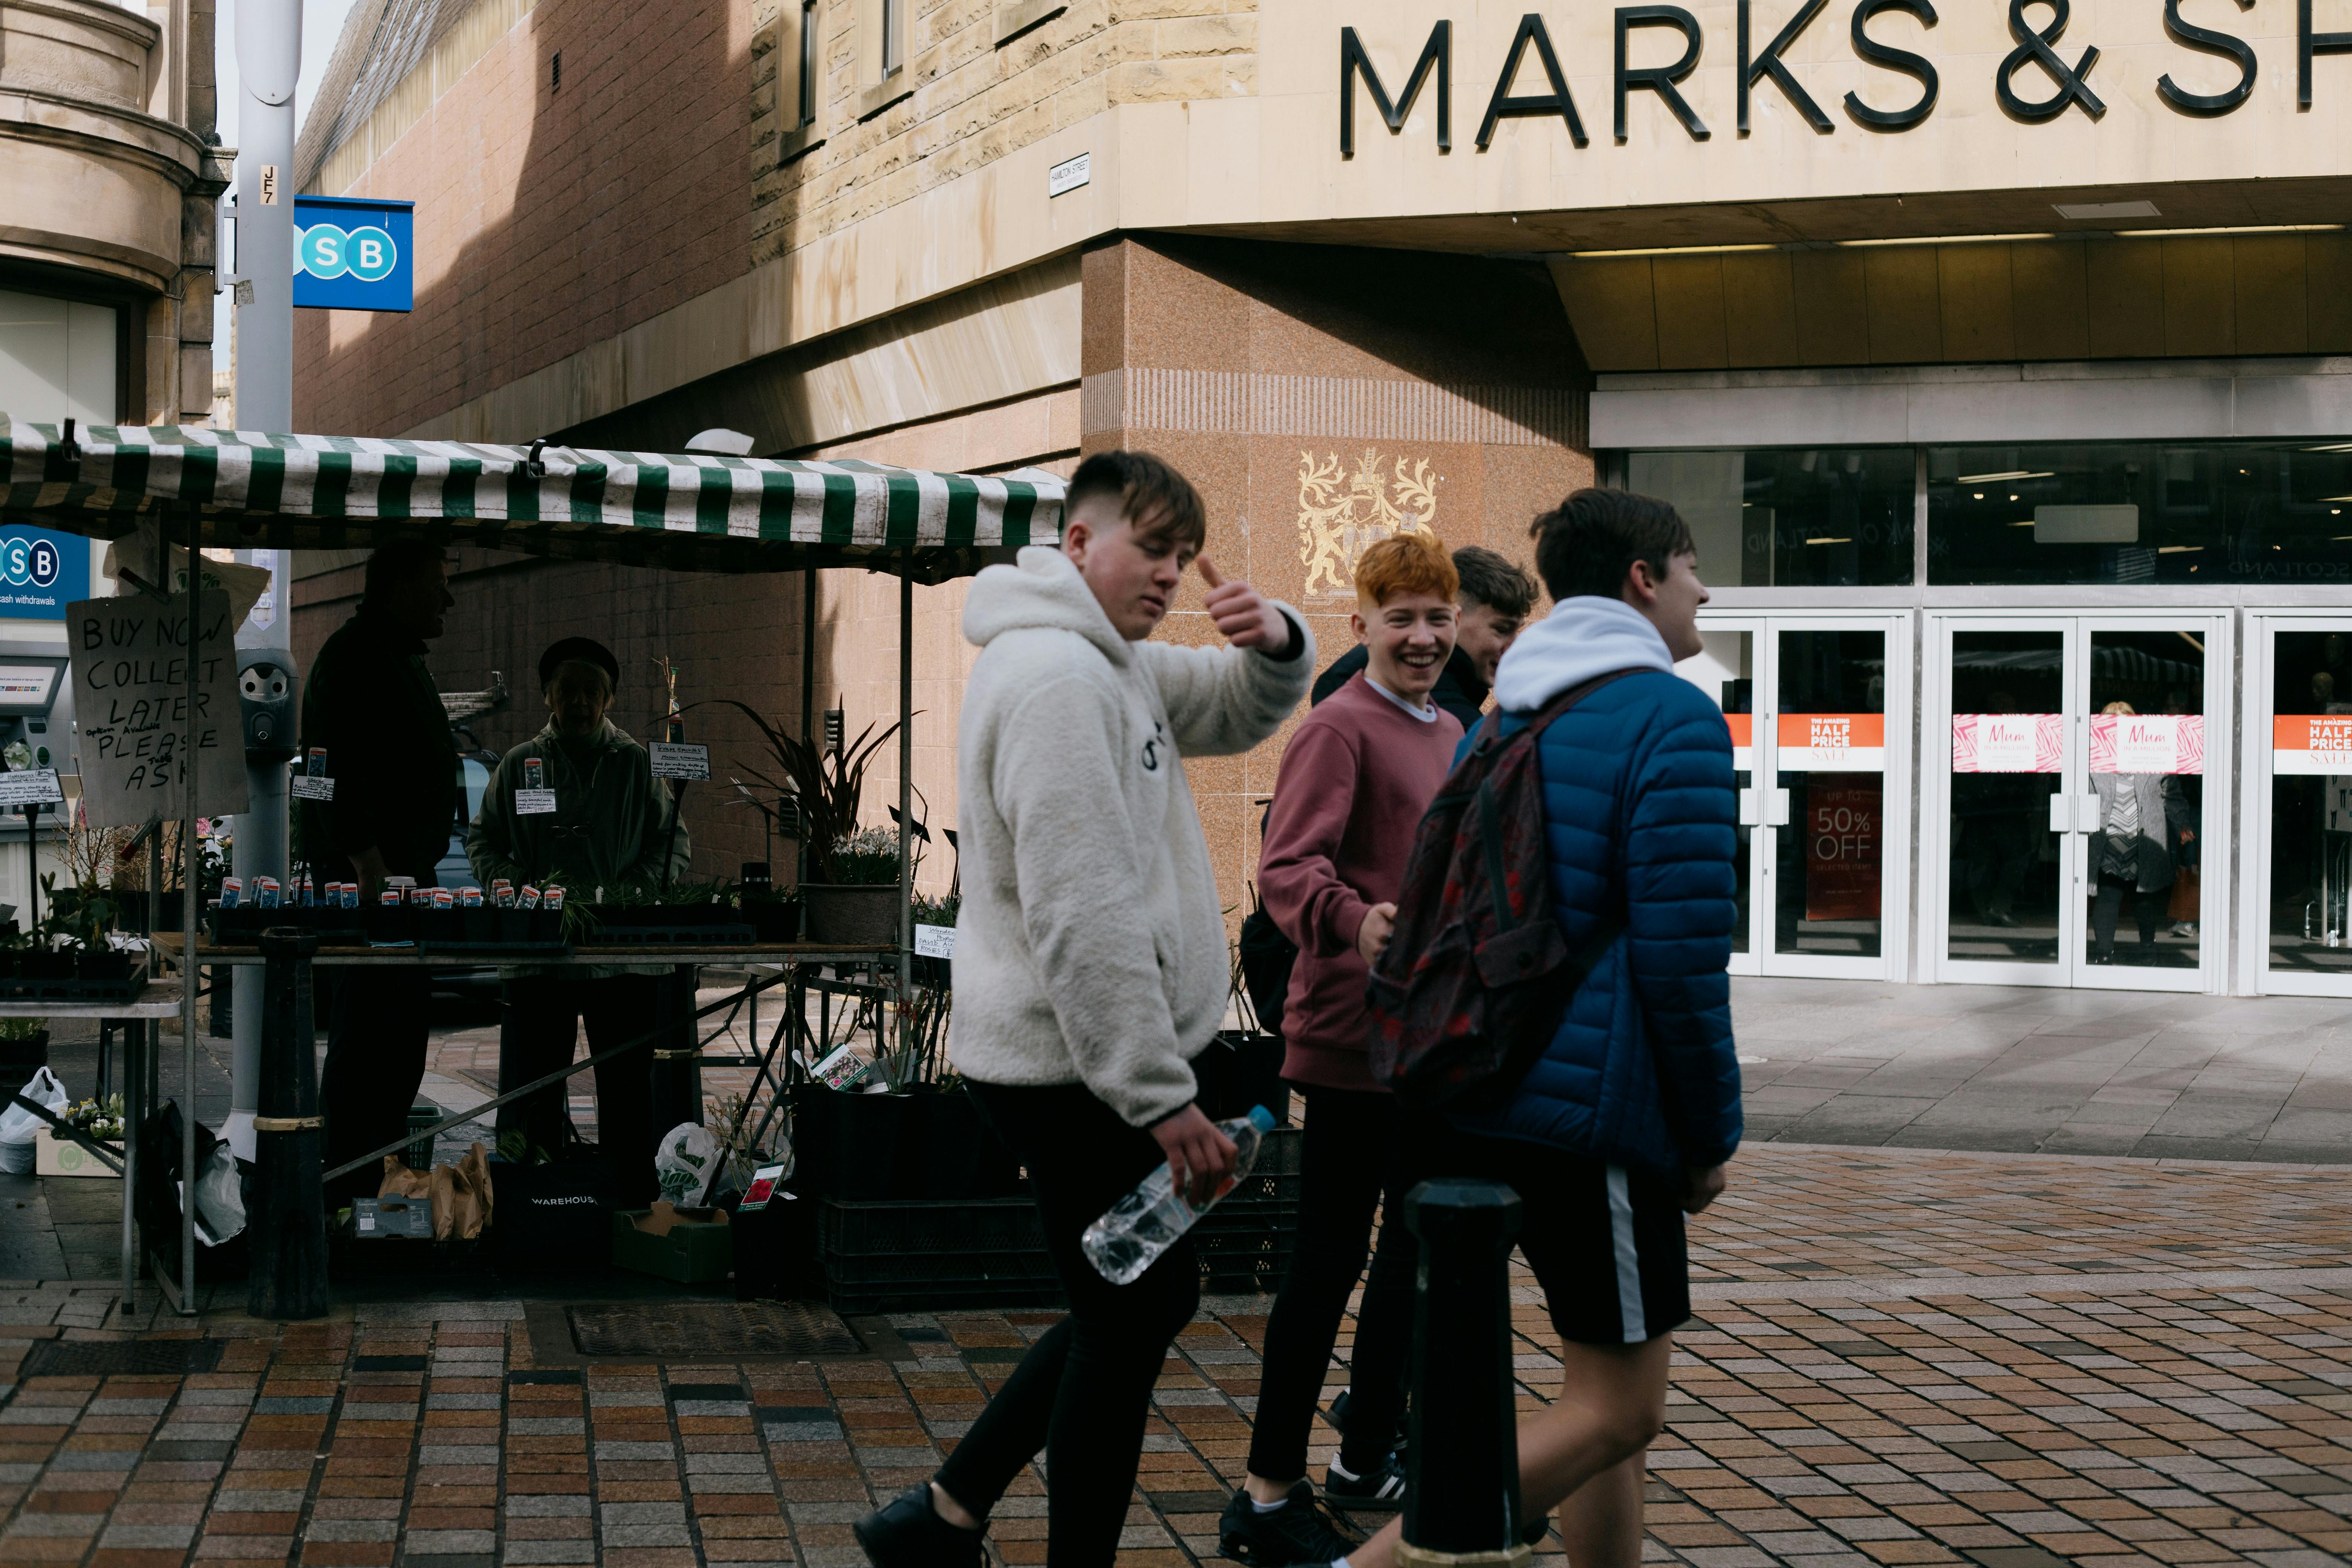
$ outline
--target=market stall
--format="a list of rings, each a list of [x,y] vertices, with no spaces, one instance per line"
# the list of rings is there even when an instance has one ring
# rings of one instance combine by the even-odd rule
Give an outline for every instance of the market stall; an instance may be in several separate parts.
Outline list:
[[[896,992],[903,1003],[912,989],[912,588],[977,571],[993,552],[1059,537],[1064,489],[1058,478],[1034,468],[1002,477],[934,473],[856,461],[813,462],[576,449],[543,441],[522,447],[320,436],[276,436],[184,426],[142,427],[41,424],[0,414],[0,519],[118,541],[149,531],[160,542],[184,547],[354,549],[409,540],[682,571],[735,573],[862,567],[899,577],[898,871]],[[125,587],[177,608],[195,626],[201,574],[188,572],[184,584],[126,580]],[[198,755],[197,660],[188,659],[181,754]],[[194,987],[176,987],[187,1082],[195,1077]],[[175,953],[203,955],[196,899],[187,897]],[[179,1305],[193,1311],[194,1249],[184,1215]],[[184,843],[194,844],[199,807],[194,791],[173,792]],[[194,1185],[194,1117],[183,1152],[183,1180]],[[785,953],[728,950],[732,961],[774,963]],[[360,951],[321,960],[369,961]],[[896,1026],[910,1027],[902,1004]]]

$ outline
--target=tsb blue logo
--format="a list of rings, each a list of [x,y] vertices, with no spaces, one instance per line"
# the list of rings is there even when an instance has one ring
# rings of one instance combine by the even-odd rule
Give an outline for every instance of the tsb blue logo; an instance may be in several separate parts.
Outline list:
[[[0,541],[0,582],[13,587],[49,588],[58,583],[63,567],[58,545],[48,540],[11,537]]]
[[[348,276],[363,282],[377,282],[391,274],[398,260],[398,250],[390,234],[381,227],[367,225],[349,231],[331,223],[296,229],[295,273],[329,280]]]

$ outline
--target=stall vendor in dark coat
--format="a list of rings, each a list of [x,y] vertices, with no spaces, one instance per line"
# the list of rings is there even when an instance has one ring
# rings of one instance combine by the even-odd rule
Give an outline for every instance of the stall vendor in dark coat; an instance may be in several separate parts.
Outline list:
[[[315,880],[357,879],[362,907],[373,905],[388,878],[405,877],[430,887],[458,816],[457,757],[440,696],[425,660],[425,643],[442,634],[451,596],[444,552],[435,543],[400,542],[377,549],[366,563],[362,604],[327,640],[313,661],[302,700],[302,747],[325,749],[325,773],[335,781],[332,801],[303,803],[303,848]],[[430,979],[423,969],[362,967],[338,975],[320,1094],[328,1168],[401,1139],[425,1068]],[[364,1168],[330,1185],[330,1209],[378,1192],[382,1170]]]
[[[653,777],[647,751],[606,718],[620,677],[616,657],[591,637],[570,637],[553,644],[541,658],[540,676],[551,719],[540,734],[506,752],[490,780],[466,840],[471,865],[481,882],[564,886],[568,899],[603,901],[654,892],[687,873],[692,849],[667,784]],[[642,1042],[594,1068],[599,1150],[614,1163],[618,1203],[642,1207],[656,1195],[651,1075],[661,980],[673,965],[571,964],[503,965],[499,1089],[502,1094],[572,1063],[583,1023],[592,1054],[634,1040]],[[568,1096],[560,1085],[501,1109],[497,1127],[501,1139],[519,1127],[532,1146],[558,1154],[569,1130]],[[516,795],[520,787],[543,787],[552,793],[552,810],[521,811]],[[535,763],[543,786],[527,785],[528,769]]]

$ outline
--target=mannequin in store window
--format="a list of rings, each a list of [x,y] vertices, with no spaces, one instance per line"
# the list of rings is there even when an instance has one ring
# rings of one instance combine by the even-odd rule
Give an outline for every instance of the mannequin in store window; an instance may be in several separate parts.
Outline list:
[[[2113,963],[2120,907],[2126,892],[2132,894],[2139,934],[2139,963],[2154,963],[2158,924],[2165,912],[2165,900],[2154,896],[2171,886],[2175,866],[2168,841],[2169,774],[2095,773],[2091,778],[2100,804],[2101,832],[2092,839],[2097,888],[2093,911],[2094,942],[2090,962],[2101,964]],[[2104,715],[2133,716],[2137,710],[2127,702],[2115,701],[2103,707]]]

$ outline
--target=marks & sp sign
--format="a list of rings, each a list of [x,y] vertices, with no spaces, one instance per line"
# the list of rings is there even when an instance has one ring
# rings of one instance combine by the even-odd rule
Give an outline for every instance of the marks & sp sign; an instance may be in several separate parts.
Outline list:
[[[1992,68],[1994,96],[2003,113],[2026,125],[2052,122],[2075,108],[2095,122],[2108,111],[2095,71],[2103,52],[2095,41],[2068,35],[2074,0],[2007,0],[2007,32],[2013,45]],[[1612,138],[1626,142],[1630,97],[1651,93],[1694,142],[1713,134],[1680,89],[1699,65],[1707,39],[1695,13],[1679,4],[1646,4],[1614,7],[1610,83]],[[1888,81],[1895,103],[1877,91],[1848,90],[1839,105],[1855,126],[1877,132],[1906,132],[1930,118],[1941,92],[1941,73],[1934,58],[1895,43],[1875,19],[1893,12],[1913,18],[1916,31],[1933,32],[1941,19],[1933,0],[1855,0],[1846,17],[1847,43],[1856,61],[1910,84]],[[1398,135],[1423,89],[1433,90],[1436,143],[1441,153],[1452,151],[1454,22],[1440,18],[1407,72],[1384,76],[1354,26],[1340,27],[1339,135],[1341,157],[1354,156],[1358,87],[1390,132]],[[1519,19],[1480,118],[1474,146],[1485,153],[1504,118],[1559,119],[1574,147],[1590,144],[1585,123],[1543,13],[1528,12]],[[1805,0],[1759,47],[1756,0],[1738,0],[1734,33],[1737,134],[1748,135],[1752,97],[1760,89],[1778,94],[1818,133],[1834,133],[1837,124],[1788,64],[1787,55],[1829,7],[1832,0]],[[2185,65],[2220,62],[2238,79],[2217,92],[2197,92],[2167,69],[2155,81],[2156,97],[2178,114],[2206,119],[2230,114],[2252,99],[2259,75],[2257,53],[2246,38],[2184,18],[2180,0],[2146,0],[2161,7],[2164,28]],[[2318,31],[2311,0],[2296,6],[2294,91],[2299,110],[2312,107],[2315,58],[2352,53],[2352,31]],[[1681,44],[1672,63],[1632,65],[1637,36],[1667,33]],[[1524,67],[1536,79],[1534,91],[1515,91]],[[1391,79],[1402,79],[1402,91],[1391,95]]]

